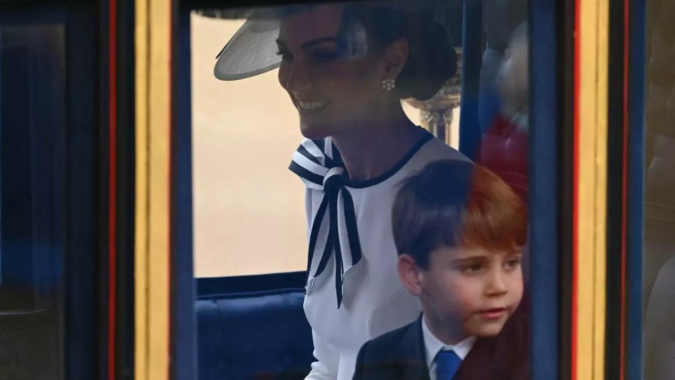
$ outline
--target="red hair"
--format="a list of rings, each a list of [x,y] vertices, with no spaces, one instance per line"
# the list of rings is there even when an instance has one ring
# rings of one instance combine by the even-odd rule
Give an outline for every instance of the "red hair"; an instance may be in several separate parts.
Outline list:
[[[483,167],[466,162],[445,160],[431,163],[419,173],[405,180],[395,199],[392,214],[392,226],[398,254],[408,254],[414,257],[419,266],[427,268],[429,253],[441,246],[453,247],[463,246],[484,248],[490,250],[515,250],[523,246],[527,238],[527,221],[526,208],[519,196],[500,177]]]
[[[459,237],[463,245],[494,249],[511,249],[524,246],[527,238],[527,215],[526,208],[521,199],[507,183],[494,173],[481,166],[475,166],[473,178],[469,194],[469,201],[461,216],[463,229]]]

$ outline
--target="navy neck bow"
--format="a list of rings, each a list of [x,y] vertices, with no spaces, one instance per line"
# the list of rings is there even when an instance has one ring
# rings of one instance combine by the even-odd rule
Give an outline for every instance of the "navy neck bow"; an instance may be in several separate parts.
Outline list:
[[[347,175],[339,153],[329,138],[324,140],[305,140],[295,152],[289,169],[300,177],[308,188],[323,192],[323,197],[312,222],[309,241],[308,268],[308,274],[310,282],[323,273],[332,255],[335,263],[335,286],[337,298],[337,307],[340,308],[344,292],[343,280],[346,271],[344,262],[347,257],[351,262],[350,267],[356,265],[362,259],[362,254],[357,226],[353,199],[346,185]],[[325,221],[328,212],[328,234],[318,266],[313,275],[311,271],[313,258],[322,225]],[[341,197],[347,237],[349,242],[348,247],[342,247],[340,243],[340,234],[338,214]]]

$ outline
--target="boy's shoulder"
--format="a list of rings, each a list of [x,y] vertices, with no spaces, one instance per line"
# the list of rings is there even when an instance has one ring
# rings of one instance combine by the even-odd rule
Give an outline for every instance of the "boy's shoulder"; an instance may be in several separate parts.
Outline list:
[[[478,339],[472,349],[464,360],[456,377],[458,379],[508,379],[527,380],[531,379],[530,368],[530,327],[528,311],[526,307],[521,307],[511,317],[497,337]]]
[[[412,329],[415,329],[419,324],[419,320],[416,321],[404,326],[386,333],[369,341],[363,346],[362,351],[370,355],[371,357],[376,356],[384,357],[395,356],[399,348],[404,345],[408,339]]]
[[[526,305],[522,305],[508,321],[499,335],[495,337],[478,339],[455,375],[455,380],[490,380],[494,379],[523,380],[531,379],[530,369],[529,312]],[[366,343],[361,349],[357,360],[355,380],[372,380],[427,379],[428,371],[424,357],[424,343],[420,319],[410,324],[385,334]]]
[[[418,320],[400,328],[384,334],[364,344],[359,352],[353,380],[413,380],[428,379],[428,373],[423,355],[421,336],[420,318]]]

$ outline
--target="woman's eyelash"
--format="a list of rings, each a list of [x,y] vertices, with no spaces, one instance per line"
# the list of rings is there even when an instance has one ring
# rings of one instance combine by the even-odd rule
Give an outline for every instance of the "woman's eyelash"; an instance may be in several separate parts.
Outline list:
[[[317,52],[312,55],[314,59],[324,61],[328,61],[336,59],[339,57],[339,53],[329,53]],[[292,54],[288,52],[282,51],[277,51],[276,50],[275,55],[288,57],[292,56]]]
[[[284,60],[289,60],[292,58],[292,54],[288,53],[290,52],[281,51],[277,51],[276,54],[276,55],[281,57],[283,61]]]

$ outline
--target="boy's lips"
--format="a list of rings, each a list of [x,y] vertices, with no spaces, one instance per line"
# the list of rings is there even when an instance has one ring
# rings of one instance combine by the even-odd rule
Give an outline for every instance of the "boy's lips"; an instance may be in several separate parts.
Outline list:
[[[479,311],[478,314],[482,316],[483,318],[491,320],[499,319],[506,315],[507,309],[505,308],[489,308],[491,309],[487,309]]]

